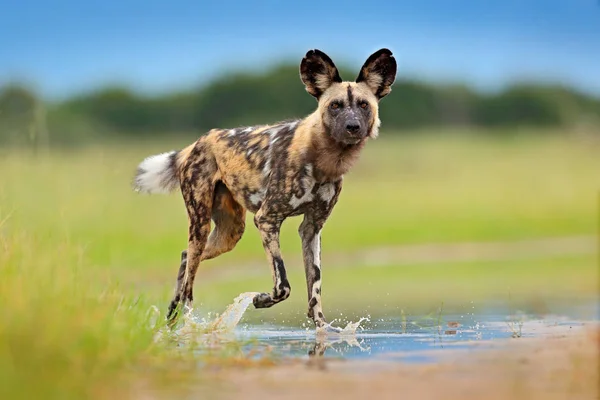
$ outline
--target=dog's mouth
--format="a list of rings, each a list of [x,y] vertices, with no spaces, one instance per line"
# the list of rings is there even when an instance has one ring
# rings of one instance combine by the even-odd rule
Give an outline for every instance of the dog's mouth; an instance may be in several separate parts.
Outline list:
[[[347,147],[350,148],[357,145],[361,143],[366,138],[360,137],[351,137],[346,136],[341,142],[340,140],[341,144],[342,144]]]

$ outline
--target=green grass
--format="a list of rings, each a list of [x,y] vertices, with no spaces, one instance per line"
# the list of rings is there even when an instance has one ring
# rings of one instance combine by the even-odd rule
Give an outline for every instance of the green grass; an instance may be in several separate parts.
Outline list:
[[[340,200],[325,228],[323,244],[329,251],[386,244],[390,245],[420,242],[460,242],[562,235],[591,234],[595,232],[597,196],[600,185],[598,147],[566,137],[529,136],[513,139],[485,139],[474,135],[448,136],[425,134],[420,137],[386,139],[384,132],[382,138],[369,144],[356,168],[348,174]],[[75,241],[94,263],[120,268],[152,267],[177,263],[179,252],[186,247],[187,221],[180,194],[147,196],[137,195],[131,191],[130,182],[137,164],[147,155],[184,145],[184,142],[128,147],[102,147],[75,153],[55,154],[46,159],[36,161],[19,154],[10,154],[0,161],[0,170],[16,172],[3,175],[0,181],[0,215],[10,216],[10,228],[32,230],[50,247],[65,240]],[[234,252],[224,257],[229,260],[263,257],[259,237],[249,214],[246,234]],[[298,239],[296,230],[301,218],[295,217],[283,225],[282,251],[295,251]]]
[[[51,252],[37,252],[39,241],[34,237],[24,234],[10,237],[2,235],[0,257],[1,272],[0,287],[0,301],[3,306],[0,321],[0,372],[3,383],[0,387],[0,398],[83,398],[117,393],[129,367],[139,362],[145,353],[152,354],[152,331],[144,327],[146,320],[142,305],[133,306],[135,296],[125,294],[108,285],[101,285],[94,279],[76,246],[66,243]],[[112,385],[105,387],[103,382],[114,380]]]
[[[0,157],[0,297],[3,308],[0,324],[0,398],[72,398],[139,397],[146,391],[186,391],[185,382],[198,381],[197,365],[191,354],[152,342],[154,332],[147,322],[150,305],[157,305],[162,312],[171,293],[181,250],[186,246],[187,220],[180,195],[144,197],[131,192],[130,181],[137,164],[147,155],[185,145],[181,142],[168,144],[112,145],[33,158],[25,152],[9,152]],[[600,161],[596,144],[582,142],[573,137],[526,135],[502,139],[466,134],[424,134],[388,140],[384,131],[380,140],[370,143],[357,167],[347,177],[341,198],[323,233],[324,260],[329,253],[386,245],[417,243],[503,240],[569,235],[592,235],[596,230]],[[446,309],[459,308],[471,302],[512,299],[526,306],[553,299],[568,301],[585,299],[597,294],[595,260],[591,255],[540,256],[528,260],[494,261],[371,267],[356,265],[324,265],[323,297],[328,318],[361,316],[429,312],[443,301]],[[236,250],[204,265],[197,280],[196,299],[207,309],[220,312],[239,292],[267,290],[272,284],[259,238],[249,216],[247,231]],[[247,321],[270,321],[300,323],[305,320],[306,302],[302,266],[289,264],[293,298],[273,309],[248,312]],[[285,223],[281,239],[284,255],[299,256],[300,242],[297,233],[298,217]],[[249,261],[258,262],[261,269],[253,270],[243,267]],[[220,274],[237,267],[235,275]]]

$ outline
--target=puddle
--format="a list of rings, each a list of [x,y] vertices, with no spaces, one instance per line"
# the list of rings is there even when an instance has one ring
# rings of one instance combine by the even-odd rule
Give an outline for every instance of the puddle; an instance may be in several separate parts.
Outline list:
[[[542,337],[548,335],[564,335],[596,321],[584,321],[573,316],[557,315],[533,316],[522,313],[510,316],[500,313],[441,314],[421,318],[404,316],[374,320],[366,318],[344,324],[332,320],[332,325],[346,328],[340,333],[322,334],[314,329],[291,326],[239,324],[245,311],[251,306],[254,293],[243,293],[217,318],[200,318],[192,312],[186,315],[184,325],[174,333],[178,342],[183,345],[190,340],[199,341],[205,349],[212,348],[215,343],[235,342],[248,344],[242,346],[241,351],[253,357],[270,356],[289,358],[305,358],[316,355],[329,358],[383,360],[410,363],[426,363],[438,361],[441,357],[461,351],[475,351],[492,347],[522,337]]]
[[[548,335],[564,334],[584,326],[586,322],[560,317],[553,317],[524,321],[521,327],[508,325],[504,315],[473,315],[468,318],[458,315],[447,315],[443,326],[426,326],[408,321],[407,326],[402,330],[403,321],[399,319],[388,319],[371,324],[367,323],[353,335],[343,336],[330,335],[321,340],[311,331],[304,331],[292,327],[270,326],[240,326],[235,331],[235,336],[241,340],[253,339],[256,346],[269,346],[274,354],[291,357],[304,357],[314,352],[325,357],[334,357],[348,359],[362,358],[422,363],[435,361],[445,353],[453,352],[460,349],[469,351],[493,347],[499,342],[520,337],[534,337]]]

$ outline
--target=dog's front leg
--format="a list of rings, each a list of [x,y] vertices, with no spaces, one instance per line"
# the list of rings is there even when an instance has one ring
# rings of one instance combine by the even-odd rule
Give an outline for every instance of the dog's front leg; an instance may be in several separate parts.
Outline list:
[[[342,186],[342,180],[337,182],[325,184],[318,190],[317,195],[312,208],[305,213],[303,221],[300,226],[298,231],[302,241],[303,257],[306,277],[308,296],[308,317],[312,319],[317,327],[320,328],[327,325],[327,323],[323,313],[321,301],[321,231],[326,221],[330,215],[338,199]]]
[[[317,327],[323,327],[326,323],[323,312],[321,302],[321,263],[320,259],[321,249],[321,231],[324,220],[315,218],[313,214],[306,214],[298,230],[302,241],[303,256],[306,278],[308,294],[308,317],[312,319]]]
[[[274,285],[272,293],[260,293],[254,297],[253,302],[255,308],[267,308],[288,298],[291,291],[280,250],[279,237],[280,228],[282,221],[269,215],[260,209],[256,214],[254,219],[256,227],[259,229],[262,241],[272,273]]]

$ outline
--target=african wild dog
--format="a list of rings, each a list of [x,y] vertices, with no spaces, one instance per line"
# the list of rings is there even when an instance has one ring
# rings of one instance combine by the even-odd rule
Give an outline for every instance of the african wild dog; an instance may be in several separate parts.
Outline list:
[[[271,293],[260,293],[252,300],[255,308],[267,308],[288,298],[291,291],[279,246],[280,225],[289,216],[305,215],[298,231],[301,237],[308,293],[308,315],[319,328],[326,325],[321,303],[320,233],[340,194],[343,176],[355,163],[367,140],[377,136],[379,127],[378,101],[391,92],[397,69],[396,62],[390,50],[381,49],[370,56],[363,65],[355,82],[343,82],[333,61],[320,50],[309,50],[300,64],[300,75],[308,93],[318,100],[317,110],[303,119],[270,125],[212,130],[184,149],[147,157],[139,166],[134,182],[134,190],[147,193],[170,192],[180,186],[189,218],[189,237],[187,250],[182,252],[175,293],[168,310],[168,321],[173,322],[181,303],[190,305],[193,300],[193,284],[200,262],[232,250],[244,233],[246,209],[254,214],[254,223],[259,230],[275,284]],[[211,218],[216,225],[211,233]]]

